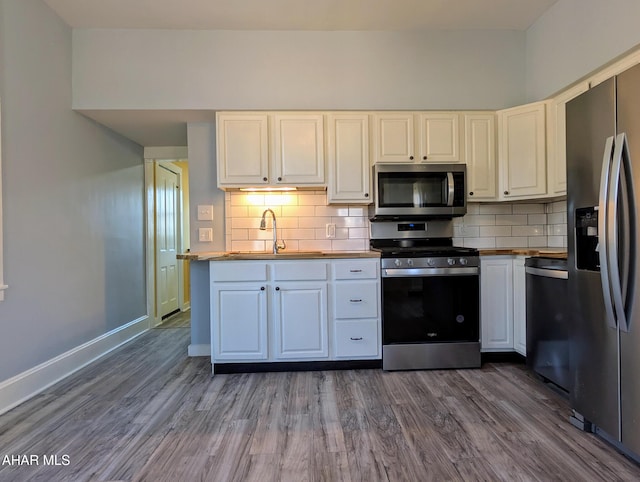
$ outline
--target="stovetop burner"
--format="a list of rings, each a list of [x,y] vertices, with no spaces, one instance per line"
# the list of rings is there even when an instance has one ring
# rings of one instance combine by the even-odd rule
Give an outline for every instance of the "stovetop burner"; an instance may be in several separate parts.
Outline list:
[[[451,238],[426,238],[424,239],[371,239],[371,248],[372,250],[381,252],[381,257],[414,257],[412,258],[425,257],[454,256],[478,256],[478,250],[473,248],[453,246]]]

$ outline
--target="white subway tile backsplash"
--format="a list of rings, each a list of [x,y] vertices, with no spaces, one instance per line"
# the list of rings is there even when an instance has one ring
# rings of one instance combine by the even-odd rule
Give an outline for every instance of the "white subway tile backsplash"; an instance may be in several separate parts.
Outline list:
[[[464,247],[479,248],[477,249],[486,248],[496,248],[495,239],[494,237],[483,238],[479,237],[477,238],[464,238]]]
[[[340,240],[336,239],[331,241],[332,250],[337,251],[358,251],[365,250],[369,248],[368,243],[363,239],[350,239]]]
[[[527,217],[527,224],[532,225],[546,225],[547,223],[547,214],[528,214]]]
[[[509,236],[511,237],[495,237],[496,248],[507,248],[524,247],[528,247],[528,237]]]
[[[526,226],[512,226],[512,236],[544,236],[545,232],[544,225],[530,225]]]
[[[227,249],[243,251],[263,251],[271,248],[271,217],[267,217],[267,231],[258,230],[263,211],[269,206],[275,213],[278,221],[278,238],[286,241],[288,250],[359,250],[368,249],[369,243],[368,207],[359,205],[327,206],[325,191],[307,191],[293,194],[250,194],[237,192],[225,193],[226,239]],[[559,201],[551,203],[487,203],[468,203],[466,216],[454,218],[453,244],[479,248],[514,247],[566,247],[566,201]],[[336,225],[336,238],[326,238],[326,226],[329,222]]]
[[[512,214],[512,205],[508,204],[481,204],[479,207],[479,214]]]
[[[466,214],[468,215],[464,216],[463,223],[466,226],[473,226],[492,225],[496,225],[496,215],[472,215]]]
[[[527,225],[527,215],[496,215],[495,224],[498,225]]]
[[[529,237],[528,238],[528,247],[544,247],[548,246],[548,237],[546,236],[531,236]]]
[[[506,236],[512,236],[512,230],[511,226],[480,226],[479,232],[480,237],[485,237]]]
[[[555,212],[547,215],[548,223],[549,224],[566,224],[567,222],[566,216],[566,212]]]
[[[545,214],[545,204],[513,204],[513,214]]]

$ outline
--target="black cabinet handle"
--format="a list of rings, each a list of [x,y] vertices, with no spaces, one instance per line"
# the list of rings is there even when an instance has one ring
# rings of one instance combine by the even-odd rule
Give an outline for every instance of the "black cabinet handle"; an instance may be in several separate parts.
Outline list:
[[[410,156],[409,159],[412,160],[414,159],[414,156]]]
[[[358,341],[363,340],[363,337],[350,337],[350,339],[354,341]]]
[[[509,191],[504,191],[504,195],[508,195],[509,193]]]
[[[278,177],[277,179],[279,182],[282,181],[282,177]]]
[[[362,272],[362,269],[350,269],[350,272],[353,273],[358,273]]]
[[[362,299],[350,299],[350,302],[354,303],[358,303],[362,302]]]
[[[263,285],[260,289],[262,290],[260,291],[264,291],[265,289],[265,288]]]
[[[472,192],[469,193],[470,196],[473,196],[474,194],[473,190]]]
[[[365,197],[369,197],[369,193],[365,193],[364,195]]]
[[[427,155],[423,156],[423,160],[427,160],[427,156],[425,156]]]
[[[267,177],[263,177],[263,181],[266,182],[268,181],[268,178]]]
[[[278,291],[281,289],[278,287],[276,287],[275,290]]]

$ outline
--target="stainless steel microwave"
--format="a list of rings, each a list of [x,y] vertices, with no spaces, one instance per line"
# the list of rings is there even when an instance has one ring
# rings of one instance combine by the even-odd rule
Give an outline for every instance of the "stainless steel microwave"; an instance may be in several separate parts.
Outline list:
[[[399,219],[422,219],[426,218],[463,216],[466,212],[466,164],[376,164],[373,168],[374,192],[374,204],[369,207],[369,216],[372,221],[379,221]]]

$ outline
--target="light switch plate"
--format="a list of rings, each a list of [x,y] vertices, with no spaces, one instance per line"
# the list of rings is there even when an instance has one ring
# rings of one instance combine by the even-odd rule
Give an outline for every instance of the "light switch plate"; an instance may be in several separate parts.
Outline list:
[[[332,239],[336,237],[336,227],[335,223],[327,223],[326,226],[326,238],[330,238]]]
[[[212,228],[199,228],[198,231],[198,236],[199,242],[212,242]]]
[[[197,220],[202,221],[213,221],[213,205],[198,205],[197,208]]]

